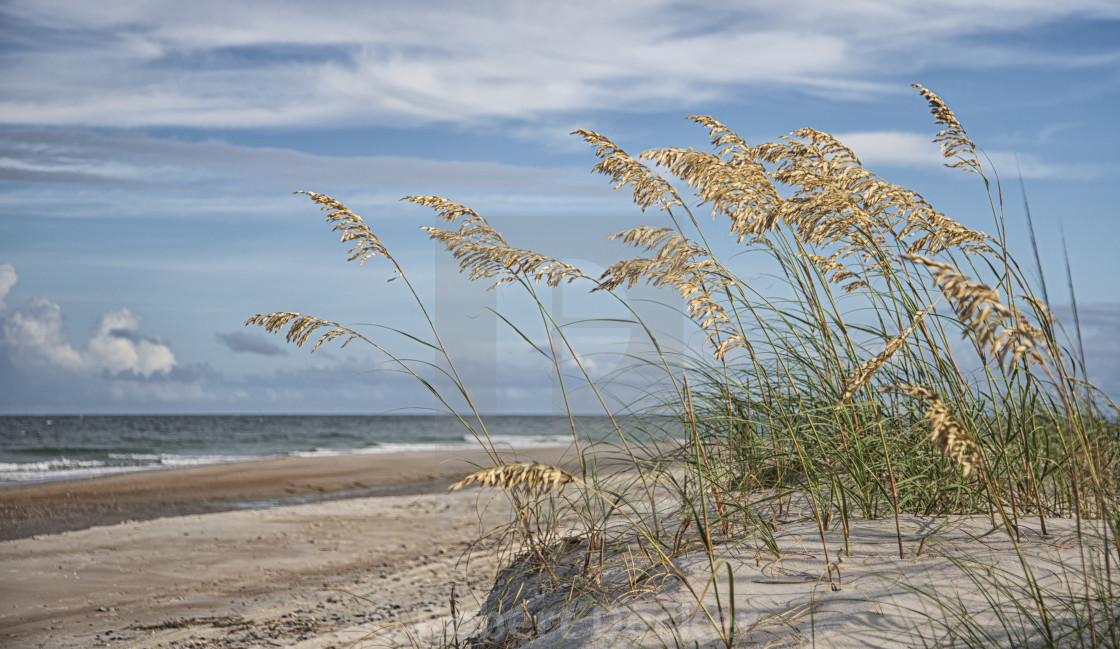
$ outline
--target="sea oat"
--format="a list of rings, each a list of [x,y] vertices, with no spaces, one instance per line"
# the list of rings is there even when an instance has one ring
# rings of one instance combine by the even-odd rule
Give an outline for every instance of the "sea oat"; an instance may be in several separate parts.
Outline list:
[[[930,254],[936,254],[951,247],[958,247],[968,254],[995,253],[994,249],[989,242],[993,241],[992,237],[980,231],[970,229],[939,212],[930,209],[914,211],[898,235],[905,238],[916,232],[926,233],[909,245],[908,252],[912,254],[923,252]]]
[[[741,154],[727,161],[715,155],[690,149],[666,148],[644,152],[640,157],[653,161],[684,181],[695,190],[702,204],[711,204],[713,217],[721,213],[727,215],[731,231],[741,243],[745,238],[762,234],[775,226],[782,213],[779,208],[784,201],[770,180],[764,167],[759,163]]]
[[[596,155],[601,160],[592,170],[609,176],[615,184],[614,189],[618,189],[626,185],[631,185],[634,193],[634,201],[644,212],[647,208],[657,205],[664,211],[676,206],[683,206],[683,202],[673,187],[648,167],[633,158],[607,138],[595,132],[584,129],[580,129],[572,133],[580,136],[589,144],[597,147]]]
[[[459,217],[466,216],[469,218],[480,218],[477,212],[458,203],[439,196],[406,196],[400,200],[407,201],[432,208],[445,220],[449,222],[455,222]]]
[[[573,475],[560,468],[535,462],[524,462],[502,465],[474,473],[451,485],[448,491],[455,491],[472,484],[488,487],[495,487],[507,490],[516,490],[537,494],[559,489],[576,479]]]
[[[966,478],[980,462],[979,448],[963,425],[956,420],[948,407],[937,393],[921,387],[902,384],[883,386],[881,392],[901,391],[914,398],[922,399],[931,405],[924,416],[930,427],[930,440],[955,463],[962,468],[963,474]]]
[[[639,227],[612,235],[610,239],[621,239],[629,245],[657,251],[653,258],[636,258],[615,263],[602,274],[599,285],[595,290],[612,290],[623,284],[633,286],[644,278],[658,288],[673,287],[686,301],[687,311],[691,317],[699,321],[701,329],[707,332],[706,341],[715,345],[715,356],[722,361],[732,349],[750,346],[735,326],[725,309],[713,295],[727,290],[733,283],[705,249],[672,228]]]
[[[741,137],[724,124],[709,116],[703,115],[690,115],[685,118],[708,129],[712,145],[720,149],[720,156],[728,156],[734,160],[736,155],[743,155],[749,151],[749,147]]]
[[[935,210],[916,192],[888,183],[863,167],[853,151],[829,134],[807,128],[795,131],[778,143],[766,143],[751,147],[724,125],[708,116],[689,116],[691,120],[709,129],[712,145],[720,148],[719,155],[678,148],[667,148],[643,153],[641,158],[653,160],[693,187],[703,204],[711,203],[713,212],[728,216],[731,230],[740,242],[748,238],[754,241],[783,222],[793,229],[800,240],[815,246],[842,245],[832,259],[858,258],[866,270],[889,272],[897,263],[897,257],[884,250],[898,242],[913,252],[935,253],[951,246],[959,246],[969,253],[990,251],[988,235],[964,227]],[[844,287],[847,293],[867,285],[866,280],[853,273],[840,278],[857,278]],[[796,188],[792,197],[783,198],[776,187],[780,184]],[[919,236],[910,244],[905,239]]]
[[[859,288],[870,284],[837,260],[845,253],[843,249],[828,257],[807,253],[800,253],[799,256],[803,257],[813,263],[821,274],[826,276],[830,283],[838,284],[850,280],[854,280],[842,287],[845,292],[850,293]]]
[[[510,246],[502,236],[482,217],[472,210],[452,201],[436,196],[409,196],[401,199],[433,208],[447,221],[453,222],[463,216],[458,232],[425,226],[421,228],[434,240],[439,241],[459,261],[461,272],[467,273],[470,280],[485,278],[498,278],[487,290],[520,277],[536,282],[545,281],[548,286],[557,287],[564,281],[570,283],[580,278],[595,281],[576,267],[539,253]]]
[[[941,144],[942,155],[947,159],[959,158],[957,162],[945,165],[951,168],[960,168],[968,172],[981,173],[981,167],[976,154],[976,145],[968,137],[964,129],[953,112],[939,96],[919,84],[912,84],[912,88],[918,89],[920,93],[928,102],[931,114],[935,117],[936,123],[948,127],[938,133],[934,141]]]
[[[328,196],[301,190],[293,193],[307,195],[322,206],[321,210],[330,212],[327,217],[327,222],[335,224],[331,231],[342,231],[341,242],[347,242],[356,241],[355,245],[349,250],[349,261],[358,260],[360,266],[368,258],[376,256],[383,256],[389,259],[397,266],[388,251],[377,236],[368,228],[363,219],[354,213],[345,205]],[[397,273],[401,273],[398,266]]]
[[[783,143],[766,143],[753,149],[762,161],[776,165],[773,181],[798,188],[794,196],[784,202],[782,219],[794,229],[801,240],[819,246],[843,242],[851,246],[843,254],[855,252],[879,259],[885,240],[884,235],[900,217],[893,205],[892,191],[883,191],[890,186],[862,167],[854,153],[830,135],[811,129],[801,129],[783,138]]]
[[[291,322],[286,338],[287,343],[295,343],[298,347],[302,347],[313,333],[322,328],[331,327],[326,333],[322,334],[312,349],[312,353],[324,343],[346,335],[347,337],[340,347],[344,347],[356,338],[363,338],[360,334],[335,322],[311,316],[293,312],[279,312],[265,315],[258,314],[247,320],[244,325],[256,325],[264,327],[269,333],[275,333]]]
[[[990,354],[998,358],[1001,365],[1005,365],[1007,354],[1012,354],[1012,364],[1018,364],[1024,357],[1028,362],[1043,363],[1043,358],[1035,348],[1037,340],[1043,337],[1042,332],[1028,323],[1019,309],[1010,309],[1001,302],[998,292],[985,284],[972,282],[956,268],[950,264],[911,254],[903,254],[902,258],[925,266],[934,272],[934,282],[948,298],[960,322],[973,337],[978,348],[982,354]]]
[[[859,371],[849,378],[837,402],[837,406],[843,405],[860,389],[867,384],[873,374],[884,365],[895,352],[902,347],[906,339],[918,326],[932,308],[931,306],[916,314],[908,327],[889,341],[882,352],[862,365]]]

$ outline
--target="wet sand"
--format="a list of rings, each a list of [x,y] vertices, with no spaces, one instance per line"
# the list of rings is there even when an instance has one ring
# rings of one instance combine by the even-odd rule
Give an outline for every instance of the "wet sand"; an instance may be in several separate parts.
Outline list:
[[[378,495],[436,493],[481,465],[492,465],[485,452],[478,449],[449,452],[428,451],[289,458],[125,473],[96,478],[0,486],[0,541],[106,525],[165,517]],[[560,448],[542,448],[523,453],[498,449],[510,462],[525,454],[549,462],[574,457]]]

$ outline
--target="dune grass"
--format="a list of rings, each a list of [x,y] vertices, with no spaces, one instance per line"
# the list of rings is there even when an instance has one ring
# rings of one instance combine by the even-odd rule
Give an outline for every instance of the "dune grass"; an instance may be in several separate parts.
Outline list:
[[[993,172],[951,109],[931,91],[915,85],[941,129],[936,136],[949,166],[974,175],[988,192],[993,234],[966,227],[930,206],[918,193],[887,181],[863,167],[855,153],[829,134],[804,127],[774,142],[751,145],[711,116],[689,116],[710,135],[712,151],[664,147],[633,157],[602,135],[581,129],[575,133],[595,149],[597,170],[658,220],[611,236],[640,252],[595,277],[548,255],[512,246],[475,211],[440,196],[410,196],[404,200],[432,209],[449,225],[422,229],[459,261],[461,271],[473,280],[521,286],[537,308],[544,344],[529,343],[549,358],[566,395],[577,386],[591,391],[612,421],[617,415],[537,291],[570,283],[615,296],[640,324],[639,314],[614,289],[644,282],[675,293],[703,341],[681,356],[663,352],[655,333],[646,328],[654,354],[631,360],[633,372],[657,373],[656,398],[639,413],[653,429],[672,417],[674,445],[652,447],[636,441],[619,425],[612,449],[632,466],[628,473],[600,473],[597,461],[606,451],[582,448],[574,416],[569,418],[581,468],[577,477],[546,466],[503,465],[449,351],[403,268],[361,218],[330,197],[303,191],[324,209],[357,262],[383,256],[416,300],[427,322],[405,337],[438,352],[439,364],[420,363],[353,328],[299,313],[260,314],[248,320],[297,344],[360,340],[378,348],[426,387],[489,450],[495,462],[473,481],[512,489],[518,514],[509,539],[529,554],[509,560],[510,568],[563,586],[570,601],[616,601],[668,577],[684,581],[724,646],[738,643],[733,574],[720,560],[727,547],[750,540],[778,552],[774,532],[791,521],[812,521],[823,548],[822,566],[834,588],[841,588],[840,563],[852,526],[865,519],[894,520],[899,560],[920,552],[904,542],[903,517],[983,516],[1015,545],[1021,570],[977,577],[977,586],[1008,593],[1031,624],[1013,640],[1055,646],[1118,647],[1118,601],[1120,433],[1114,405],[1085,379],[1085,361],[1049,308],[1046,291],[1035,289],[1006,243],[1007,223]],[[1061,568],[1081,576],[1056,601],[1035,576],[1030,558],[1018,549],[1025,528],[1047,535],[1047,519],[1075,519],[1081,560]],[[946,637],[974,646],[1002,644],[950,599],[933,593],[933,602],[957,625]],[[718,254],[694,209],[710,209],[742,256]],[[672,560],[694,551],[708,556],[709,580],[687,579]],[[777,269],[761,282],[751,282],[740,273],[747,258]],[[500,619],[516,599],[498,592],[490,617]],[[528,636],[519,631],[488,640],[513,646]],[[577,363],[574,377],[562,368],[565,357]],[[702,603],[714,587],[715,606]],[[452,394],[435,387],[449,379]],[[840,542],[828,533],[839,525]],[[576,488],[553,493],[571,481]]]

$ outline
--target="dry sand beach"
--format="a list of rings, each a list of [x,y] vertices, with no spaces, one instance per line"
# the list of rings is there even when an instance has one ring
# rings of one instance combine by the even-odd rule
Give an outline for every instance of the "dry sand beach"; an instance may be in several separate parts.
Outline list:
[[[492,542],[478,542],[481,533],[510,520],[507,498],[489,491],[446,492],[445,486],[474,467],[447,454],[429,452],[278,460],[137,473],[87,480],[8,487],[0,491],[7,540],[0,543],[4,587],[0,599],[0,646],[39,648],[115,647],[124,648],[281,647],[324,648],[435,645],[450,627],[452,593],[459,612],[470,618],[487,600],[507,599],[487,634],[496,647],[717,646],[719,617],[735,602],[735,646],[916,647],[958,645],[944,623],[952,623],[954,605],[977,614],[990,604],[982,576],[1000,570],[1021,572],[1012,543],[985,518],[905,518],[900,522],[907,556],[899,559],[894,519],[854,522],[846,549],[839,524],[827,535],[827,554],[813,523],[790,523],[775,533],[780,559],[756,539],[718,546],[716,584],[705,583],[711,567],[704,552],[694,548],[673,561],[697,592],[656,570],[636,589],[633,579],[646,568],[632,545],[619,544],[602,555],[598,592],[623,594],[604,608],[540,581],[532,572],[495,579],[498,567]],[[1080,550],[1073,521],[1050,520],[1048,537],[1038,534],[1038,520],[1023,520],[1021,544],[1040,583],[1058,593],[1079,591],[1076,570],[1055,569],[1056,562],[1078,566]],[[561,449],[538,449],[517,456],[556,463],[572,458]],[[994,646],[1017,646],[996,617],[980,615],[1005,641]],[[920,595],[935,589],[948,599],[941,606]],[[1099,554],[1099,543],[1087,544],[1090,559]],[[735,574],[733,599],[726,567]],[[466,454],[468,460],[483,463],[483,454]]]
[[[504,498],[477,492],[445,494],[446,485],[486,459],[483,453],[404,453],[285,459],[132,473],[92,479],[13,486],[0,489],[1,541],[0,647],[249,647],[268,646],[343,647],[372,634],[378,643],[400,641],[401,634],[388,627],[397,622],[420,622],[448,614],[452,583],[464,609],[478,610],[470,590],[490,587],[495,569],[482,547],[469,565],[463,559],[482,531],[509,519]],[[560,462],[564,449],[537,449],[515,457]],[[268,506],[312,498],[342,499]]]

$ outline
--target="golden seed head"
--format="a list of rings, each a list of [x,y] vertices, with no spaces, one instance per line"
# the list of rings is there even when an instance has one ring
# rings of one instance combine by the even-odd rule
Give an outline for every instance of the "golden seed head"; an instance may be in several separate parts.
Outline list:
[[[965,427],[953,417],[949,408],[937,393],[922,387],[903,384],[883,386],[880,390],[885,393],[895,391],[903,392],[914,398],[922,399],[931,405],[924,416],[930,427],[929,439],[961,469],[966,478],[980,463],[980,450]]]
[[[934,282],[948,298],[960,322],[973,337],[981,351],[998,358],[1001,365],[1005,365],[1008,354],[1012,355],[1012,364],[1018,364],[1020,360],[1038,364],[1043,363],[1043,358],[1035,348],[1037,340],[1043,338],[1043,333],[1025,320],[1023,314],[1016,309],[1010,309],[1002,303],[998,292],[985,284],[972,282],[956,268],[950,264],[934,260],[914,254],[903,254],[902,258],[925,267],[934,273]]]
[[[573,475],[560,468],[535,462],[524,462],[501,465],[474,473],[451,485],[448,491],[455,491],[472,484],[537,494],[559,489],[576,479]]]

